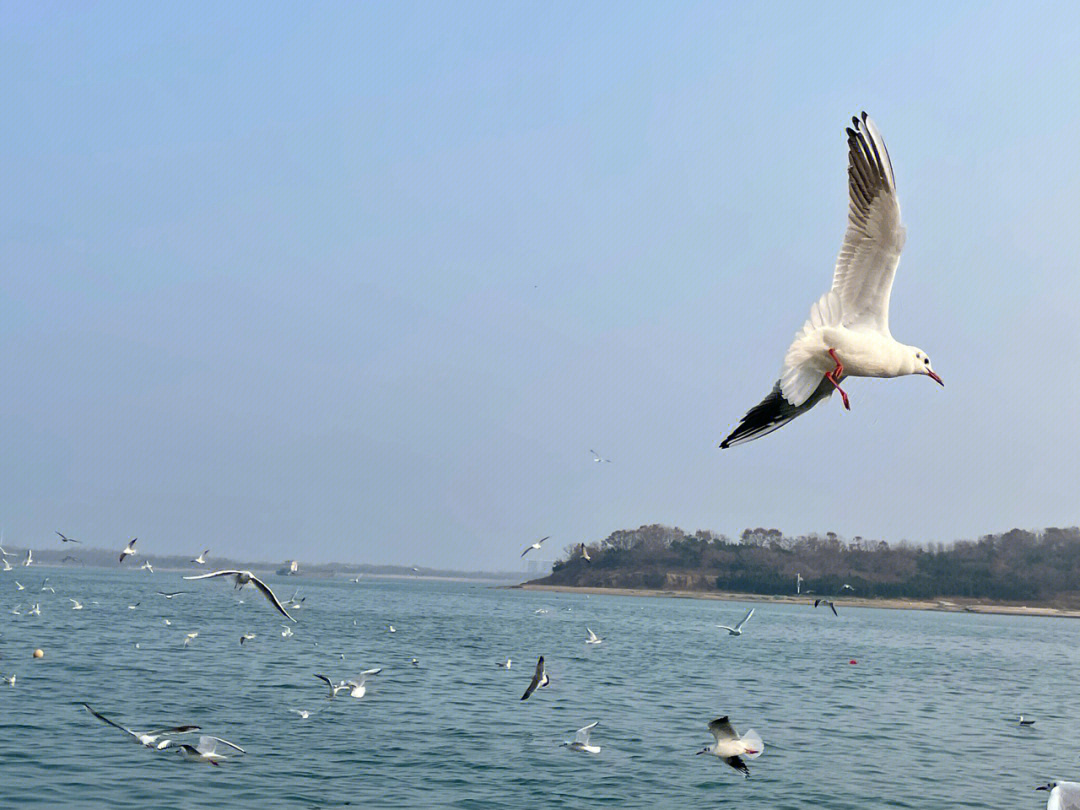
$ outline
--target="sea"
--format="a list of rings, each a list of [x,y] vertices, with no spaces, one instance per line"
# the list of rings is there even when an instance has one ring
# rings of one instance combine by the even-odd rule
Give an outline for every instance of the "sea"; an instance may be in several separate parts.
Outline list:
[[[802,605],[526,591],[473,583],[361,578],[359,582],[271,576],[266,579],[282,600],[296,593],[295,625],[281,617],[252,586],[238,592],[226,580],[184,581],[179,573],[32,567],[0,574],[0,675],[16,675],[15,687],[0,682],[0,808],[530,808],[706,808],[863,810],[869,808],[1016,810],[1044,807],[1047,794],[1034,789],[1052,779],[1080,779],[1080,620],[840,607],[839,614]],[[141,746],[87,713],[82,703],[134,730],[193,723],[246,749],[214,767]],[[754,728],[766,744],[745,778],[716,757],[695,754],[712,741],[708,721],[726,714],[739,732]],[[338,681],[379,666],[362,700],[343,694],[332,700],[316,672]],[[597,756],[575,752],[561,745],[593,720]],[[552,683],[522,702],[539,654],[544,656]],[[738,621],[750,606],[756,611],[738,638],[715,626]],[[1019,714],[1037,719],[1030,728],[1017,725]],[[604,642],[585,645],[588,627]],[[185,592],[167,600],[157,592]]]

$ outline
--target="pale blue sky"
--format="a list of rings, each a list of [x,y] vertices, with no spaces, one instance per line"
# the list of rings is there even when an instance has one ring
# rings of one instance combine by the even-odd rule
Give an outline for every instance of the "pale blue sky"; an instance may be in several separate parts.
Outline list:
[[[248,557],[511,568],[525,543],[548,534],[552,549],[651,521],[736,533],[748,525],[921,541],[1080,522],[1080,326],[1080,6],[1074,3],[910,4],[647,3],[1,3],[0,23],[0,523],[15,544],[50,545],[54,528],[106,547],[137,534],[147,555],[202,550]],[[874,117],[891,150],[909,238],[892,298],[893,335],[928,351],[947,388],[920,378],[849,382],[851,414],[834,399],[765,439],[723,452],[716,444],[771,387],[787,344],[829,282],[846,215],[845,124],[862,108]],[[589,447],[615,460],[594,466]]]

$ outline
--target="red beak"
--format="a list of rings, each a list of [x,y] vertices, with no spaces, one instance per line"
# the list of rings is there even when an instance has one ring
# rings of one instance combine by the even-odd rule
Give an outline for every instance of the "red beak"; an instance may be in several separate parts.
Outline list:
[[[936,382],[944,388],[944,383],[940,376],[931,370],[927,370],[926,374],[930,377]]]

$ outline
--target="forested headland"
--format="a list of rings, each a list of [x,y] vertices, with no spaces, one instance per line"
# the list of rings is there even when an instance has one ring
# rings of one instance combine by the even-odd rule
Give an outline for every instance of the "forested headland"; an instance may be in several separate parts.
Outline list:
[[[800,576],[802,594],[915,599],[974,599],[1080,609],[1080,530],[1076,527],[1032,531],[1017,529],[972,540],[923,544],[894,543],[858,537],[846,540],[833,533],[791,537],[776,529],[746,529],[736,540],[704,530],[689,534],[676,527],[652,525],[615,532],[600,542],[585,545],[590,561],[584,559],[579,546],[568,547],[565,556],[554,563],[552,574],[534,584],[585,587],[605,587],[734,592],[769,595],[794,594]]]

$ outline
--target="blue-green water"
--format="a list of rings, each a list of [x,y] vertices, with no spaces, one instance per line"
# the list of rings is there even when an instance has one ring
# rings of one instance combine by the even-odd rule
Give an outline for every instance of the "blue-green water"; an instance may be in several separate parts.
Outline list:
[[[0,673],[18,675],[15,688],[0,683],[0,807],[379,807],[563,807],[916,808],[1042,808],[1047,796],[1032,789],[1050,778],[1080,777],[1077,679],[1080,674],[1080,623],[1075,620],[841,608],[840,616],[803,606],[761,604],[739,639],[713,627],[739,618],[746,607],[737,603],[496,590],[481,585],[363,580],[359,583],[270,578],[283,598],[298,584],[305,599],[291,638],[281,638],[282,621],[253,589],[245,589],[240,605],[228,582],[183,582],[178,574],[34,568],[0,574]],[[140,747],[84,712],[81,701],[137,729],[188,722],[246,747],[248,754],[211,767]],[[694,754],[711,740],[705,723],[722,713],[760,733],[767,747],[746,780],[715,758]],[[343,695],[329,702],[315,671],[339,681],[377,665],[384,668],[361,701]],[[558,744],[595,719],[598,757],[571,752]],[[519,701],[538,654],[545,654],[553,683],[525,702]],[[1039,719],[1033,729],[1020,728],[1006,718],[1022,713]],[[586,625],[605,639],[602,645],[585,647]],[[190,593],[167,602],[156,591],[186,590]],[[46,574],[57,593],[37,591]],[[494,665],[509,656],[515,664],[509,673]],[[25,614],[32,602],[41,602],[41,617]],[[319,710],[303,721],[292,708]],[[184,635],[195,630],[199,636],[185,650]],[[240,647],[244,631],[258,636]],[[74,612],[68,596],[86,607]]]

